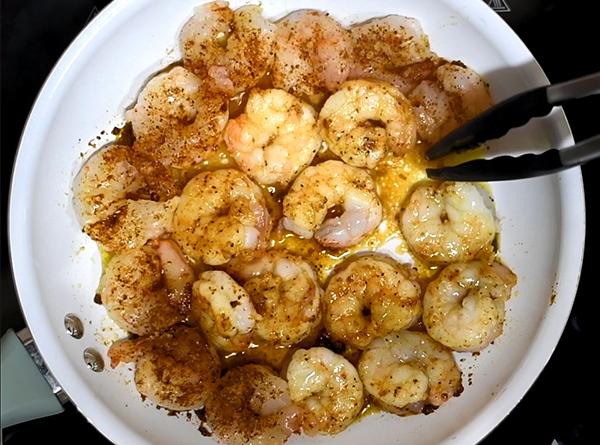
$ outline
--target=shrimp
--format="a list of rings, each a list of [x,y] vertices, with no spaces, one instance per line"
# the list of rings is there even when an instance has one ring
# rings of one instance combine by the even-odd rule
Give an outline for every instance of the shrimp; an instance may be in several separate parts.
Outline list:
[[[474,71],[459,62],[451,62],[440,65],[435,71],[434,78],[422,81],[408,96],[413,106],[417,121],[418,133],[425,142],[434,143],[453,130],[493,105],[487,83]]]
[[[273,62],[273,53],[275,25],[261,16],[261,7],[254,5],[243,6],[234,12],[229,7],[227,2],[216,1],[196,7],[193,16],[183,27],[180,37],[184,66],[203,79],[210,78],[218,88],[232,96],[253,86],[269,71]]]
[[[275,37],[275,57],[272,74],[274,86],[285,90],[296,96],[315,96],[334,91],[346,80],[351,68],[352,58],[352,42],[348,31],[326,13],[314,10],[302,10],[293,12],[278,22]]]
[[[250,297],[261,319],[256,322],[255,332],[259,338],[266,342],[277,345],[290,345],[298,343],[312,334],[321,321],[320,307],[322,291],[318,284],[316,273],[310,265],[299,257],[280,251],[275,250],[266,253],[251,262],[239,263],[234,265],[233,275],[237,277]]]
[[[250,345],[253,338],[254,328],[260,316],[256,311],[250,298],[245,289],[226,273],[222,271],[208,271],[200,274],[199,279],[193,284],[191,308],[191,316],[199,325],[210,341],[220,350],[227,352],[237,352],[245,350]]]
[[[403,415],[422,412],[429,413],[441,405],[453,396],[459,396],[463,390],[460,371],[450,350],[434,341],[422,332],[401,331],[381,338],[375,339],[361,355],[358,365],[358,371],[367,391],[381,407],[393,413]]]
[[[279,184],[285,186],[302,170],[310,163],[321,146],[322,141],[316,123],[316,113],[312,107],[282,90],[271,89],[267,90],[254,90],[250,93],[244,114],[228,122],[224,136],[229,152],[243,171],[260,184],[268,185]]]
[[[375,183],[368,173],[358,168],[347,165],[340,161],[331,160],[306,169],[297,177],[283,202],[283,227],[305,238],[315,237],[320,244],[327,247],[339,248],[354,245],[379,225],[382,217],[382,206],[376,192]],[[335,210],[336,206],[342,206],[344,211],[341,215],[327,219],[329,210]]]
[[[437,278],[428,285],[425,293],[423,321],[430,336],[436,340],[454,350],[461,351],[479,351],[485,347],[502,333],[505,314],[505,301],[510,298],[512,289],[516,284],[516,275],[504,265],[496,262],[490,264],[480,261],[451,264],[444,269]]]
[[[400,92],[407,94],[424,78],[428,76],[435,68],[437,64],[437,58],[430,50],[428,38],[418,21],[414,18],[397,15],[390,15],[385,17],[373,19],[363,23],[355,25],[350,28],[354,52],[354,61],[349,78],[354,79],[376,79],[388,82],[395,86]]]
[[[299,410],[290,400],[288,385],[285,380],[279,377],[269,367],[253,364],[249,364],[229,371],[221,378],[217,386],[217,390],[212,393],[206,403],[206,414],[207,422],[219,440],[229,445],[282,445],[292,433],[297,432],[300,424],[301,414]]]
[[[394,87],[386,83],[367,80],[353,80],[343,84],[338,91],[328,98],[320,112],[319,121],[324,129],[324,138],[329,149],[351,166],[374,168],[388,151],[401,154],[412,149],[416,142],[416,122],[410,102]]]
[[[304,412],[302,427],[304,432],[309,435],[324,434],[336,434],[348,427],[361,411],[364,401],[363,386],[356,369],[350,362],[343,357],[323,347],[315,347],[307,350],[301,349],[295,352],[288,366],[286,374],[291,398]]]
[[[326,290],[324,300],[324,323],[327,330],[335,340],[341,341],[363,350],[374,338],[407,328],[418,320],[422,311],[420,286],[400,267],[389,260],[375,257],[363,257],[354,261],[331,278]]]
[[[498,228],[495,212],[489,195],[479,186],[469,183],[442,182],[438,184],[424,184],[417,187],[411,195],[401,217],[401,230],[411,250],[423,258],[436,263],[446,263],[470,260],[491,246]]]
[[[174,238],[182,248],[185,254],[195,262],[201,261],[209,265],[219,265],[227,263],[234,257],[248,255],[258,249],[264,248],[271,228],[269,215],[264,198],[259,187],[243,173],[233,169],[223,169],[198,174],[188,182],[183,191],[180,202],[174,214]]]
[[[118,326],[134,334],[145,335],[163,330],[184,320],[189,310],[191,287],[194,280],[194,272],[185,261],[175,244],[169,240],[160,240],[141,248],[128,250],[113,257],[107,265],[101,280],[98,292],[108,314]]]
[[[141,92],[134,107],[126,112],[125,117],[131,123],[136,140],[133,146],[139,151],[147,153],[168,167],[187,168],[204,160],[207,153],[218,148],[228,117],[227,99],[222,93],[216,92],[192,73],[179,65],[169,71],[159,74],[150,80]]]
[[[156,404],[175,411],[197,409],[203,406],[210,395],[215,390],[220,373],[219,359],[215,351],[196,329],[182,326],[177,326],[156,336],[127,339],[113,343],[107,352],[111,362],[113,369],[121,363],[136,362],[134,381],[138,391]]]
[[[165,201],[179,194],[179,190],[167,171],[162,165],[126,146],[112,144],[95,152],[85,163],[75,178],[73,187],[74,203],[77,216],[82,226],[92,224],[108,217],[128,199],[142,199],[158,201]]]
[[[173,216],[179,201],[179,197],[175,197],[165,202],[156,202],[148,200],[123,200],[108,217],[84,227],[85,233],[101,244],[104,249],[109,252],[121,252],[127,249],[134,249],[143,247],[149,240],[153,240],[173,231]]]

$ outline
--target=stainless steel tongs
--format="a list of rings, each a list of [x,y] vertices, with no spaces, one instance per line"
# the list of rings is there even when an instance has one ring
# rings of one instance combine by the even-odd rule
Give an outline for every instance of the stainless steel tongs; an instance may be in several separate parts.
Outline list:
[[[600,72],[558,84],[541,87],[524,92],[509,98],[490,108],[461,127],[453,131],[425,152],[428,159],[437,159],[453,152],[468,150],[490,139],[498,138],[504,135],[511,129],[526,124],[531,118],[545,116],[555,107],[583,97],[600,94]],[[490,159],[473,160],[454,166],[426,170],[429,178],[460,181],[495,181],[527,178],[553,173],[585,163],[600,156],[600,134],[569,147],[561,149],[551,149],[539,154],[526,154],[519,156],[501,156]],[[600,128],[600,117],[598,121]]]

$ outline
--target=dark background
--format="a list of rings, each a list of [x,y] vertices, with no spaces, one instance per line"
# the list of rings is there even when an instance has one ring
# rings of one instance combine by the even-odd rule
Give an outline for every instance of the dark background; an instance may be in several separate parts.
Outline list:
[[[594,193],[599,185],[596,162],[583,168],[588,213],[586,250],[579,292],[570,318],[561,340],[548,365],[519,405],[482,443],[486,445],[512,443],[549,445],[554,438],[561,444],[567,445],[592,443],[593,431],[591,415],[598,393],[598,367],[591,362],[598,359],[592,336],[592,322],[598,315],[593,302],[598,294],[595,278],[595,253],[600,246],[597,229],[600,217],[593,213]],[[11,326],[16,332],[24,326],[11,278],[6,235],[6,216],[10,177],[13,159],[24,122],[42,83],[61,54],[84,26],[109,2],[97,0],[1,0],[2,39],[1,44],[1,151],[2,223],[1,238],[1,333]],[[522,0],[505,0],[511,11],[499,13],[513,28],[533,53],[553,83],[600,70],[600,51],[598,47],[598,15],[594,1]],[[108,443],[71,404],[64,414],[11,427],[3,432],[3,443],[12,445],[29,443],[42,437],[49,441],[84,441],[89,444]],[[599,96],[578,101],[564,108],[577,142],[600,132],[600,101]]]

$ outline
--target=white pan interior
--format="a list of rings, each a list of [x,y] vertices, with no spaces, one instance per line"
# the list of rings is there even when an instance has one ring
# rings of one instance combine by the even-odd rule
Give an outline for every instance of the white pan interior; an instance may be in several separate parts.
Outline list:
[[[72,208],[70,187],[73,177],[94,148],[87,143],[91,140],[99,147],[110,140],[110,129],[123,123],[123,109],[133,102],[140,87],[149,74],[178,59],[177,35],[198,0],[117,0],[107,7],[80,35],[57,65],[36,102],[21,143],[14,174],[10,208],[10,236],[13,264],[19,295],[31,331],[49,367],[82,412],[112,441],[123,444],[154,443],[202,444],[214,442],[201,436],[195,423],[171,416],[140,400],[127,367],[95,374],[86,368],[81,354],[90,345],[105,354],[109,342],[121,335],[93,299],[102,267],[97,247],[81,231]],[[476,443],[516,405],[547,362],[561,334],[575,295],[583,253],[585,227],[583,189],[578,168],[561,174],[530,180],[492,184],[492,189],[501,223],[501,257],[518,274],[519,282],[509,305],[505,333],[476,359],[469,354],[457,354],[464,373],[465,392],[432,414],[401,418],[381,413],[367,417],[336,437],[293,437],[289,443],[390,444]],[[263,0],[264,14],[273,20],[301,7],[325,9],[345,24],[394,13],[417,17],[429,36],[433,50],[448,59],[460,59],[488,78],[495,101],[548,82],[535,60],[506,24],[480,1],[372,0],[365,2],[333,1]],[[572,141],[564,115],[556,110],[549,118],[532,122],[492,145],[493,150],[516,151],[569,145]],[[85,321],[85,335],[80,341],[69,337],[63,326],[63,317],[72,311]],[[244,2],[234,1],[235,8]],[[469,385],[467,374],[473,374]]]

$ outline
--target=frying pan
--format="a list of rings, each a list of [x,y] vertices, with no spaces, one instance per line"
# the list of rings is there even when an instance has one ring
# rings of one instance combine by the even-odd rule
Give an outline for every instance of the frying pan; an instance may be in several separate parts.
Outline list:
[[[123,335],[107,318],[104,309],[92,301],[101,271],[101,259],[96,246],[80,231],[72,206],[71,182],[78,170],[95,149],[111,140],[110,129],[123,123],[124,109],[131,104],[148,76],[180,58],[176,37],[197,2],[192,0],[117,0],[106,8],[69,47],[47,80],[35,104],[23,134],[14,169],[10,201],[9,231],[12,265],[21,305],[35,342],[50,370],[74,403],[99,430],[115,443],[211,443],[212,439],[200,436],[193,421],[167,415],[142,401],[131,383],[131,371],[126,368],[93,372],[86,366],[82,351],[91,347],[105,357],[108,344]],[[336,437],[293,437],[289,443],[391,444],[475,443],[486,435],[519,401],[546,364],[561,335],[576,293],[583,252],[585,228],[583,188],[579,168],[558,175],[491,185],[501,223],[500,256],[518,274],[519,282],[508,307],[505,334],[478,356],[458,354],[462,370],[474,376],[463,394],[431,415],[400,418],[382,413],[364,418]],[[369,2],[269,0],[261,2],[266,16],[276,19],[294,10],[311,7],[325,9],[345,24],[394,13],[417,17],[429,36],[433,50],[449,59],[459,59],[487,77],[495,101],[548,82],[529,51],[501,19],[481,1],[463,0],[421,1],[373,0]],[[490,152],[515,153],[571,145],[573,141],[563,113],[559,109],[543,120],[535,121],[491,144]],[[64,316],[72,312],[83,321],[84,333],[81,339],[72,338],[64,328]],[[244,3],[235,1],[232,8]]]

